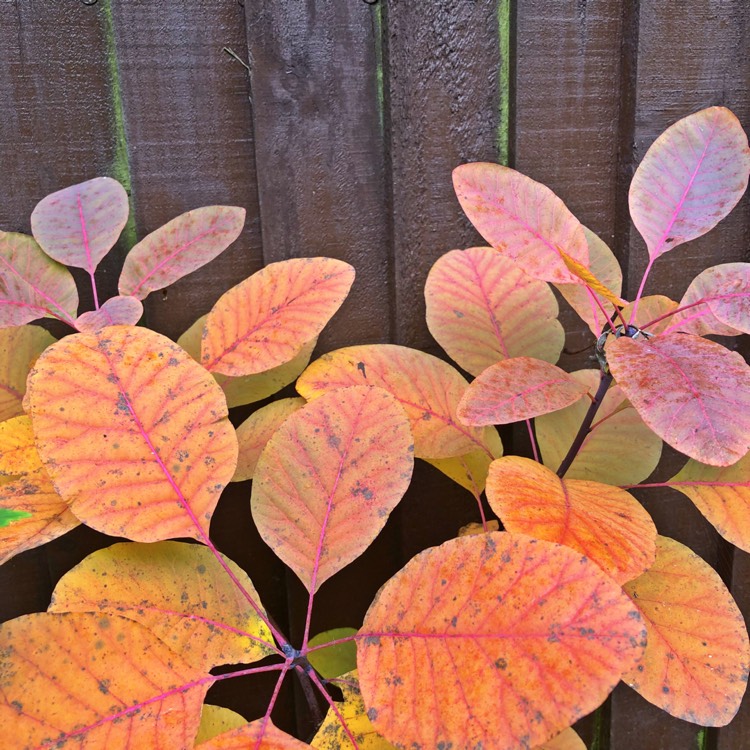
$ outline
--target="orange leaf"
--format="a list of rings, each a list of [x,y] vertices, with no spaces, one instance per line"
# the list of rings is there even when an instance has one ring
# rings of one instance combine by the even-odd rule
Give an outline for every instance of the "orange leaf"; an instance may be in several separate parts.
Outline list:
[[[586,746],[578,734],[572,728],[568,728],[552,739],[546,742],[536,750],[586,750]]]
[[[440,257],[430,271],[425,285],[426,317],[428,328],[436,340],[459,366],[476,376],[490,365],[510,357],[528,356],[554,363],[558,360],[564,344],[564,331],[557,317],[559,308],[551,289],[546,283],[530,277],[517,264],[491,248],[475,247],[463,251],[454,250]]]
[[[464,423],[471,425],[487,425],[512,423],[561,409],[580,399],[588,389],[559,368],[546,362],[525,357],[515,357],[490,366],[470,384],[457,409],[458,418]]]
[[[264,720],[260,719],[215,736],[211,739],[196,746],[202,750],[309,750],[310,746],[291,736],[279,729],[269,720],[264,724]]]
[[[676,717],[706,726],[725,726],[737,712],[746,687],[750,662],[750,646],[743,618],[730,594],[715,571],[688,548],[669,538],[658,536],[656,562],[650,570],[625,586],[625,590],[643,615],[648,633],[648,642],[642,663],[626,673],[623,679],[646,699]]]
[[[613,385],[608,390],[597,413],[596,418],[580,450],[566,474],[566,478],[589,480],[615,485],[637,484],[651,474],[658,463],[662,448],[662,440],[645,425],[636,411],[626,400],[619,386]],[[545,465],[554,470],[559,467],[570,447],[588,409],[590,402],[587,397],[557,412],[536,417],[535,432]],[[600,370],[581,370],[570,374],[572,378],[585,385],[592,398],[599,385]]]
[[[718,344],[690,334],[670,333],[661,335],[651,340],[625,338],[610,338],[605,349],[610,369],[621,388],[647,425],[666,442],[678,450],[703,463],[724,466],[734,463],[750,450],[750,368],[739,354],[728,350]]]
[[[160,747],[181,750],[190,749],[198,727],[202,700],[213,678],[185,662],[143,626],[123,618],[82,613],[58,614],[40,613],[19,618],[0,625],[0,653],[4,654],[0,668],[0,718],[5,746],[19,750],[72,746],[134,750]]]
[[[588,249],[582,226],[560,199],[549,188],[510,168],[491,163],[472,163],[457,167],[453,173],[454,188],[459,201],[468,218],[488,243],[510,258],[521,262],[526,273],[535,278],[556,283],[583,283],[578,275],[570,271],[562,256],[562,252],[582,266],[589,267]]]
[[[226,708],[209,704],[203,704],[201,714],[201,721],[195,741],[196,746],[220,734],[247,724],[246,719],[236,712]]]
[[[260,456],[268,441],[288,416],[305,405],[305,400],[301,398],[289,398],[273,402],[255,412],[237,428],[237,437],[239,445],[239,452],[237,468],[231,481],[241,481],[252,479]]]
[[[272,635],[208,548],[198,545],[166,541],[152,544],[121,543],[93,553],[63,576],[55,588],[48,612],[89,612],[122,616],[144,625],[188,662],[206,671],[220,664],[251,663],[273,652]],[[236,564],[227,560],[228,565],[256,602],[259,598],[249,578]]]
[[[588,559],[568,548],[518,535],[499,532],[455,539],[421,553],[381,588],[367,614],[357,641],[360,688],[376,731],[401,746],[511,749],[541,745],[600,704],[620,679],[641,657],[645,632],[636,610],[617,584]]]
[[[394,398],[380,388],[352,387],[326,394],[289,416],[270,439],[259,459],[252,488],[251,507],[254,520],[263,538],[286,564],[298,575],[309,591],[316,591],[322,583],[359,556],[377,535],[408,487],[413,467],[412,439],[406,416]]]
[[[35,443],[30,418],[24,415],[0,423],[0,475],[13,476],[23,476],[39,470],[43,468]]]
[[[410,420],[417,457],[426,459],[455,457],[480,450],[494,459],[483,429],[466,427],[456,418],[456,408],[468,385],[467,381],[452,367],[441,360],[420,351],[401,346],[382,344],[349,347],[324,355],[310,365],[297,381],[297,390],[306,400],[311,400],[332,389],[354,385],[369,385],[384,388],[398,400]]]
[[[288,362],[300,353],[303,345],[318,336],[327,322],[338,309],[347,295],[354,279],[354,270],[349,264],[330,258],[297,258],[270,264],[224,294],[208,314],[202,345],[201,362],[208,370],[235,377],[261,372]]]
[[[656,529],[649,515],[637,500],[624,490],[596,482],[562,479],[545,467],[529,459],[510,456],[495,460],[490,468],[487,487],[487,500],[507,530],[565,545],[585,554],[621,584],[634,578],[650,567],[654,560]]]
[[[44,351],[29,379],[29,403],[38,449],[58,491],[81,520],[100,531],[141,541],[155,541],[176,536],[202,537],[222,489],[231,478],[236,465],[237,443],[234,430],[227,418],[226,401],[212,377],[177,345],[144,327],[113,326],[96,333],[71,335]]]
[[[117,296],[108,300],[97,310],[84,313],[76,319],[75,326],[79,332],[95,332],[105,327],[118,324],[135,325],[143,315],[143,305],[137,298],[128,296]]]
[[[729,467],[715,467],[702,464],[690,459],[680,472],[664,484],[677,490],[690,498],[699,510],[724,538],[745,551],[750,553],[750,453]]]

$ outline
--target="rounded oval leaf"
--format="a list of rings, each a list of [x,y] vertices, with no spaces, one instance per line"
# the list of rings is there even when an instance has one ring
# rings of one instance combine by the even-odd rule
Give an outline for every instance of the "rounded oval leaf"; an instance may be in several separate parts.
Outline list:
[[[601,483],[560,478],[552,471],[530,459],[513,456],[508,456],[492,462],[487,482],[487,498],[491,507],[501,520],[506,530],[565,545],[585,554],[621,584],[638,576],[654,562],[656,529],[650,516],[636,499],[624,490]]]
[[[578,400],[587,392],[587,388],[555,365],[527,357],[518,357],[505,360],[489,367],[471,383],[457,408],[457,417],[466,425],[484,425],[505,424],[520,421],[563,408]]]
[[[620,587],[589,559],[568,548],[514,534],[498,532],[455,539],[419,554],[381,588],[367,614],[357,640],[360,685],[370,719],[379,733],[401,746],[470,748],[481,747],[505,750],[541,745],[600,704],[624,673],[633,668],[642,654],[645,632],[637,612]]]
[[[745,192],[750,172],[750,151],[747,138],[736,116],[728,108],[711,107],[679,120],[658,137],[649,149],[635,172],[630,188],[629,203],[632,221],[646,242],[650,257],[654,259],[678,245],[705,234],[730,212]]]
[[[31,225],[32,233],[39,244],[50,257],[66,265],[85,269],[92,274],[101,260],[114,245],[127,222],[129,211],[128,195],[120,183],[108,177],[99,177],[52,193],[39,202],[31,214]]]
[[[415,456],[426,459],[455,457],[481,450],[489,457],[495,457],[484,430],[465,426],[456,417],[457,406],[467,387],[468,383],[455,368],[433,356],[417,350],[395,345],[378,344],[343,348],[324,355],[309,366],[298,379],[296,386],[301,396],[309,401],[333,389],[355,385],[377,386],[390,392],[401,405],[409,418],[414,439]]]
[[[710,290],[710,299],[708,303],[712,314],[724,325],[746,334],[750,334],[750,263],[730,263],[716,266],[705,270],[702,275]]]
[[[238,447],[235,432],[227,417],[226,401],[214,379],[176,344],[144,327],[112,326],[99,332],[71,335],[44,351],[29,378],[29,403],[37,447],[58,491],[81,520],[100,531],[141,541],[153,541],[182,536],[202,539],[219,496],[235,471]]]
[[[750,661],[750,646],[743,618],[732,597],[715,571],[687,547],[667,537],[658,537],[656,561],[651,569],[624,587],[644,618],[648,634],[648,641],[642,662],[624,675],[623,679],[646,699],[676,717],[706,726],[725,726],[738,710],[746,686]]]
[[[638,305],[631,303],[622,308],[621,313],[624,320],[637,327],[646,329],[651,335],[662,333],[673,324],[673,316],[667,317],[655,324],[649,325],[652,321],[678,309],[678,303],[663,295],[648,295],[640,298]],[[634,310],[636,314],[635,318],[631,317]]]
[[[491,248],[476,247],[465,250],[454,250],[440,257],[430,270],[425,287],[427,325],[432,335],[454,361],[466,371],[476,376],[492,364],[510,357],[528,356],[554,363],[558,360],[564,344],[564,331],[557,317],[560,308],[548,284],[528,276],[518,265]]]
[[[91,612],[125,617],[144,625],[184,659],[206,671],[220,664],[251,663],[274,652],[273,636],[208,548],[200,545],[166,541],[152,544],[122,543],[94,552],[62,577],[55,588],[48,612]],[[247,574],[234,563],[224,558],[247,592],[258,602],[259,598]]]
[[[202,700],[213,678],[184,661],[144,627],[124,618],[83,613],[50,614],[42,613],[22,617],[0,625],[0,685],[0,722],[6,747],[22,750],[52,747],[120,748],[124,750],[140,750],[159,747],[189,750],[198,728]]]
[[[523,263],[524,271],[532,277],[550,282],[580,284],[584,283],[565,261],[564,255],[586,268],[589,264],[588,248],[582,225],[555,194],[547,187],[508,167],[489,163],[473,163],[459,166],[452,172],[455,191],[462,208],[471,222],[488,243],[508,257]]]
[[[131,249],[125,260],[119,281],[118,288],[121,295],[131,295],[142,301],[150,292],[166,287],[211,261],[224,251],[241,233],[245,220],[245,209],[231,206],[207,206],[187,212],[171,220],[148,235]]]
[[[292,259],[270,264],[224,294],[208,314],[202,343],[201,362],[208,370],[235,377],[262,372],[290,361],[299,354],[304,344],[315,338],[344,301],[354,280],[354,269],[343,261],[321,257]]]
[[[143,315],[143,305],[136,297],[116,296],[108,300],[97,310],[84,313],[76,319],[75,326],[79,332],[94,332],[111,325],[135,325]]]
[[[352,387],[326,394],[289,416],[270,439],[262,453],[256,468],[251,497],[252,514],[261,536],[313,593],[326,580],[358,557],[373,541],[408,487],[413,468],[413,443],[408,421],[402,409],[390,394],[378,388]]]
[[[606,347],[607,362],[616,381],[646,424],[668,444],[692,458],[711,465],[726,466],[738,461],[750,448],[750,368],[738,353],[729,351],[717,343],[689,334],[669,333],[647,340],[626,338],[610,339]]]

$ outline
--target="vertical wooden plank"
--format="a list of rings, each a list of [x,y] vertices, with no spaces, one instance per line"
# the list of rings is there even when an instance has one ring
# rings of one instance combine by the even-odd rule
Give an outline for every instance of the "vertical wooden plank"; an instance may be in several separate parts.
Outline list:
[[[154,293],[145,302],[150,327],[176,338],[225,291],[261,267],[261,248],[249,83],[246,69],[222,49],[228,47],[244,60],[246,49],[243,9],[238,3],[191,0],[181,3],[111,3],[111,23],[117,62],[116,72],[121,98],[122,126],[128,146],[128,164],[131,177],[137,232],[139,238],[182,212],[204,205],[225,204],[242,206],[248,211],[245,229],[237,242],[208,266],[170,286],[166,294]]]

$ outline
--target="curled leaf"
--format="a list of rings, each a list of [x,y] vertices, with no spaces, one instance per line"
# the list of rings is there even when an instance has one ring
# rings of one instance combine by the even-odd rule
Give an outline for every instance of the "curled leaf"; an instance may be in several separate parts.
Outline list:
[[[135,325],[143,315],[143,306],[137,298],[126,296],[116,296],[108,300],[97,310],[84,313],[76,319],[75,326],[79,332],[95,332],[107,326],[123,324],[124,325]]]

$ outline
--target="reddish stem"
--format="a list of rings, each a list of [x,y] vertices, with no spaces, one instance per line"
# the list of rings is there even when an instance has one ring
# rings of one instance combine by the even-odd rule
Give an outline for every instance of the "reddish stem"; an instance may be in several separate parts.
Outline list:
[[[290,660],[288,659],[281,667],[281,672],[277,681],[266,711],[262,720],[259,733],[254,750],[260,750],[266,730],[273,709],[277,700],[283,681],[290,666]]]
[[[529,436],[534,460],[538,463],[541,463],[540,456],[534,432],[532,427],[532,423],[530,419],[525,420],[527,427]]]
[[[647,279],[656,258],[650,258],[642,279],[635,299],[633,305],[630,318],[627,325],[633,325],[637,315],[638,306],[644,290]]]

